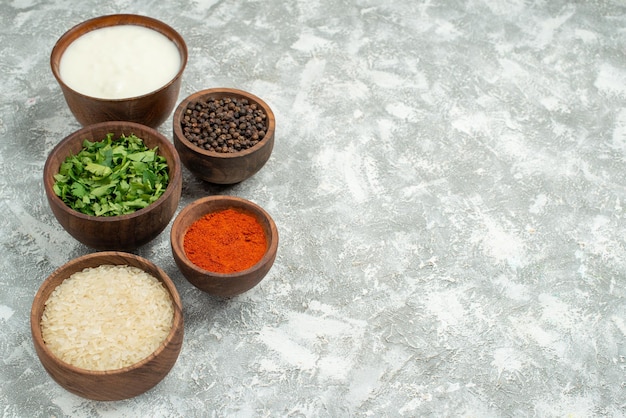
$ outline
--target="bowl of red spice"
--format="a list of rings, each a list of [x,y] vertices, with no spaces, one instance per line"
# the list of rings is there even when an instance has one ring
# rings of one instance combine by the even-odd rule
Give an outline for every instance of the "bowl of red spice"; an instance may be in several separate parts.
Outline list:
[[[197,288],[214,296],[231,297],[246,292],[260,283],[272,267],[276,257],[279,239],[278,230],[271,216],[262,207],[248,200],[232,196],[208,196],[197,200],[182,209],[173,222],[170,235],[172,252],[175,262],[186,279]]]
[[[197,92],[182,100],[173,113],[173,141],[184,166],[197,177],[207,182],[218,184],[235,184],[247,179],[259,171],[269,159],[274,146],[275,119],[273,111],[267,103],[260,98],[246,91],[229,88],[214,88]]]

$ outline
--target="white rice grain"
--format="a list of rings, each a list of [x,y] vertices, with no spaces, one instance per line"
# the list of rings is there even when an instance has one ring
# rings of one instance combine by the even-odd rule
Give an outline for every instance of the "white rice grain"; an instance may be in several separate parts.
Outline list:
[[[74,366],[90,370],[114,370],[137,363],[155,351],[169,334],[172,324],[174,312],[171,297],[161,282],[146,272],[138,268],[124,265],[102,265],[77,272],[66,279],[54,290],[46,302],[41,321],[42,336],[47,347],[60,359]]]

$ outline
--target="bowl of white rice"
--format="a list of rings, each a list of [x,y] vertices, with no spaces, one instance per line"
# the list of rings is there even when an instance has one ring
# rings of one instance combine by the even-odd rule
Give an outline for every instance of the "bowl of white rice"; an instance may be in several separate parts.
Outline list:
[[[74,394],[93,400],[118,400],[131,398],[148,391],[164,379],[176,362],[182,346],[184,330],[181,300],[174,284],[164,271],[147,259],[129,253],[108,251],[89,254],[70,261],[53,272],[42,284],[34,298],[31,313],[31,329],[35,350],[44,368],[57,383]]]

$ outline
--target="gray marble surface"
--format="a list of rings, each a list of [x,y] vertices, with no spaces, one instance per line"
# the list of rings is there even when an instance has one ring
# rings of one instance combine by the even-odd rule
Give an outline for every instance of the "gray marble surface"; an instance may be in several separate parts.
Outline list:
[[[190,1],[1,0],[0,5],[0,195],[2,255],[0,269],[0,414],[5,417],[91,416],[96,417],[323,417],[440,416],[497,417],[554,416],[559,417],[626,416],[626,54],[626,5],[621,1],[430,0],[381,2],[372,0]],[[190,50],[180,98],[200,89],[219,86],[245,89],[267,100],[277,117],[276,145],[270,161],[256,176],[232,188],[203,184],[185,172],[181,207],[201,196],[226,193],[253,200],[273,215],[282,237],[276,264],[257,288],[226,301],[201,293],[184,280],[174,264],[169,247],[169,229],[135,253],[153,260],[173,278],[181,294],[186,322],[183,350],[171,373],[153,390],[127,401],[102,403],[86,400],[66,392],[47,376],[34,352],[28,324],[32,298],[45,277],[64,262],[93,250],[76,242],[57,223],[45,200],[41,178],[46,155],[57,142],[78,128],[49,69],[49,53],[61,33],[85,19],[111,13],[139,13],[161,19],[181,32]],[[159,130],[171,138],[171,117]]]

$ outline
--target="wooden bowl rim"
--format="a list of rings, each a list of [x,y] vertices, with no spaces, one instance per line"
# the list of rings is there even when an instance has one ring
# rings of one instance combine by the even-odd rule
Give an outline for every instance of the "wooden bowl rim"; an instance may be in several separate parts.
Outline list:
[[[70,260],[53,271],[41,284],[34,298],[30,316],[31,332],[34,341],[48,357],[73,373],[94,376],[111,376],[124,374],[130,371],[140,368],[160,355],[171,343],[178,330],[185,325],[182,310],[182,301],[175,285],[166,272],[148,259],[134,254],[117,251],[100,251],[102,252],[90,253]],[[91,370],[78,367],[64,361],[54,354],[43,341],[40,323],[42,318],[36,316],[37,306],[34,301],[41,300],[41,295],[51,280],[73,265],[89,260],[105,259],[110,256],[119,257],[126,260],[132,259],[143,265],[148,266],[159,274],[157,280],[161,281],[171,297],[174,308],[174,314],[170,331],[158,348],[146,357],[136,363],[122,368],[107,370]],[[55,288],[70,276],[68,274]],[[47,302],[42,299],[42,303]]]
[[[134,122],[124,121],[108,121],[86,126],[68,135],[55,146],[49,154],[44,165],[44,187],[48,195],[53,199],[65,210],[73,216],[80,219],[92,221],[110,223],[139,217],[159,206],[164,205],[166,201],[175,191],[175,187],[170,187],[170,185],[174,185],[180,178],[182,182],[182,171],[180,158],[178,153],[173,144],[163,135],[154,128]],[[54,154],[59,153],[61,149],[69,143],[78,140],[83,141],[82,135],[90,131],[111,126],[110,130],[114,130],[121,125],[127,126],[131,130],[134,128],[139,128],[148,132],[159,141],[159,148],[166,147],[173,157],[173,161],[168,161],[168,167],[171,171],[168,186],[163,194],[155,201],[147,206],[136,211],[128,214],[112,216],[98,216],[85,214],[70,208],[52,189],[51,191],[46,180],[49,175],[53,176],[58,173],[52,173],[51,161]]]
[[[275,116],[270,106],[261,98],[249,92],[239,89],[224,87],[211,88],[195,92],[183,99],[174,111],[173,116],[173,123],[174,137],[188,149],[193,152],[207,157],[229,159],[241,158],[253,153],[264,146],[273,139],[275,132]],[[267,130],[264,138],[252,147],[244,150],[232,153],[222,153],[201,149],[186,138],[182,131],[181,124],[182,114],[189,103],[208,98],[216,95],[223,96],[233,95],[238,96],[254,101],[262,107],[268,117]]]
[[[235,196],[223,195],[214,195],[197,199],[184,207],[176,217],[172,225],[170,233],[170,237],[172,249],[183,263],[197,274],[211,277],[217,279],[230,279],[237,278],[251,274],[260,269],[275,257],[278,247],[279,236],[275,222],[269,213],[259,205],[249,200]],[[255,210],[266,220],[269,225],[270,234],[266,237],[269,241],[269,245],[262,258],[252,266],[247,269],[230,273],[221,273],[203,269],[189,260],[185,253],[183,243],[184,237],[189,226],[183,229],[182,224],[185,219],[189,217],[191,212],[196,208],[204,205],[209,202],[217,202],[224,203],[224,208],[233,208],[238,209],[242,207],[245,212],[256,217]],[[188,223],[190,225],[199,218],[197,218]],[[212,213],[212,211],[206,211],[202,214]]]
[[[105,103],[121,103],[141,100],[141,99],[167,89],[178,79],[182,76],[188,61],[188,49],[184,38],[174,28],[162,21],[148,16],[133,14],[109,14],[88,19],[75,25],[66,31],[55,43],[50,56],[50,65],[53,74],[59,84],[78,96]],[[159,32],[175,44],[181,57],[181,64],[179,70],[174,77],[161,87],[141,95],[124,98],[110,99],[86,95],[72,88],[64,82],[59,72],[60,61],[64,52],[70,44],[83,35],[94,30],[120,25],[129,25],[142,26]],[[63,45],[67,40],[67,45]],[[89,28],[90,24],[94,27]]]

